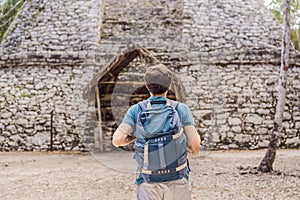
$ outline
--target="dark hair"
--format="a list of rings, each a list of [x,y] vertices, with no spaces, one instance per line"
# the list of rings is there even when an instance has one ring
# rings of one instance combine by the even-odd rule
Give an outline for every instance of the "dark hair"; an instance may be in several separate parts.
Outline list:
[[[145,75],[145,82],[147,87],[149,91],[150,92],[154,94],[161,94],[169,90],[171,84],[172,78],[171,79],[172,76],[170,70],[165,67],[164,65],[160,64],[158,65],[152,66],[147,68]]]

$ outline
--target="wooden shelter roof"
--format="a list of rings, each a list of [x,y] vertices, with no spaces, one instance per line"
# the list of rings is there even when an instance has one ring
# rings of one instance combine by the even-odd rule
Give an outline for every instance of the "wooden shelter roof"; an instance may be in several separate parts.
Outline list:
[[[100,83],[105,82],[107,82],[115,79],[123,69],[124,68],[128,66],[128,64],[138,57],[144,62],[152,65],[156,65],[161,64],[159,60],[148,51],[146,49],[139,47],[128,51],[121,55],[116,57],[109,65],[108,67],[107,67],[95,76],[85,88],[84,91],[84,95],[83,93],[84,98],[92,102],[95,98],[95,94],[97,86],[99,87],[100,91],[101,91]],[[185,91],[183,86],[180,80],[174,73],[169,70],[172,76],[172,82],[171,89],[174,93],[176,96],[178,100],[183,101],[185,100]]]

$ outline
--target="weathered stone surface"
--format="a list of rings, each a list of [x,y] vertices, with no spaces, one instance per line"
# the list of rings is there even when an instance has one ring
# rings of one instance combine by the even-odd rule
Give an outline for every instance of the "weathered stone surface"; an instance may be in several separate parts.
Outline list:
[[[268,134],[268,128],[258,128],[257,131],[258,134],[264,135]]]
[[[268,147],[269,141],[270,140],[262,140],[264,141],[259,141],[258,144],[259,149],[260,148],[264,148]]]
[[[300,130],[300,122],[298,121],[299,122],[295,122],[295,128],[298,130]]]
[[[9,138],[14,141],[14,142],[19,144],[24,142],[24,139],[22,138],[18,135],[14,135]]]
[[[5,137],[1,136],[0,137],[0,144],[3,144],[5,140]]]
[[[16,149],[18,147],[18,143],[14,141],[11,141],[7,143],[10,149]]]
[[[241,133],[242,132],[242,128],[239,126],[235,126],[231,127],[231,130],[235,133]]]
[[[217,143],[220,142],[220,136],[218,132],[212,132],[211,135],[211,140],[213,143]]]
[[[237,144],[233,143],[231,144],[229,144],[229,148],[232,149],[238,149],[239,147]]]
[[[285,143],[287,146],[291,147],[295,146],[294,147],[300,146],[299,143],[300,145],[300,138],[298,137],[294,137],[296,138],[288,138]]]
[[[14,134],[17,133],[17,129],[15,125],[10,125],[6,127],[6,131],[7,129],[10,133]]]
[[[235,138],[238,143],[245,144],[246,142],[246,144],[250,142],[251,140],[251,136],[250,135],[240,134],[236,134]]]
[[[258,108],[257,113],[261,115],[264,114],[265,114],[265,115],[270,113],[270,110],[266,109],[259,109]]]
[[[250,111],[250,108],[238,108],[238,112],[241,113],[250,113],[251,109]]]
[[[48,140],[49,142],[49,135],[43,134],[44,133],[39,133],[35,135],[31,138],[31,143],[36,146],[40,146],[44,145]]]
[[[11,117],[12,115],[13,114],[8,111],[2,111],[0,114],[0,118],[7,119]]]
[[[30,122],[28,120],[23,118],[20,118],[16,120],[16,124],[20,125],[24,125],[24,126],[28,124]]]
[[[243,122],[239,119],[241,118],[229,118],[228,121],[229,125],[239,125]]]
[[[234,138],[235,134],[232,132],[227,132],[227,137],[230,138]]]
[[[263,122],[263,118],[258,115],[254,114],[250,114],[252,115],[248,115],[245,119],[245,122],[250,123],[257,125],[262,124]]]

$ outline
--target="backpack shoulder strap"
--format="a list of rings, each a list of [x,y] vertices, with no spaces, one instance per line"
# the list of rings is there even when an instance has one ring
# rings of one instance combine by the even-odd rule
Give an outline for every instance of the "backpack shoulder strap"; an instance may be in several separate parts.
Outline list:
[[[138,102],[138,104],[142,110],[144,110],[148,109],[147,106],[149,102],[148,100],[143,100],[145,101]]]
[[[171,100],[167,100],[170,102],[170,106],[171,106],[175,109],[177,109],[177,107],[179,103],[178,101]]]

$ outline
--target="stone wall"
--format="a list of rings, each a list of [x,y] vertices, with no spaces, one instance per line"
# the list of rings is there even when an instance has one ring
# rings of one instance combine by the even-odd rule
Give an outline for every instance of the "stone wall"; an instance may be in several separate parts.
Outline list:
[[[189,75],[181,75],[187,94],[187,103],[191,109],[199,127],[199,131],[203,139],[203,145],[209,148],[218,149],[255,149],[267,147],[270,134],[273,127],[277,95],[277,89],[279,73],[279,68],[272,65],[227,65],[226,67],[215,65],[197,65],[180,69],[184,72],[188,72]],[[280,145],[283,148],[299,147],[299,123],[299,100],[300,96],[299,79],[300,68],[290,68],[287,99],[284,115],[282,138]]]
[[[0,60],[0,109],[0,150],[49,150],[50,124],[50,112],[54,111],[54,148],[58,150],[85,150],[99,147],[98,125],[94,100],[89,102],[82,98],[83,90],[96,73],[100,73],[108,66],[114,57],[135,46],[141,46],[147,49],[179,76],[186,90],[186,103],[190,108],[196,121],[204,146],[208,149],[254,149],[266,147],[269,136],[272,129],[277,95],[277,80],[279,76],[281,33],[281,27],[271,13],[265,8],[260,0],[200,0],[150,0],[140,1],[134,0],[126,1],[108,0],[68,1],[32,0],[26,2],[23,9],[13,24],[7,37],[1,45]],[[299,139],[300,113],[299,105],[300,91],[300,54],[291,50],[291,66],[283,133],[280,147],[299,147],[300,143]],[[111,136],[117,125],[116,121],[102,122],[105,150],[112,150]],[[119,78],[123,77],[127,73],[122,73]]]
[[[204,147],[215,149],[252,149],[263,148],[267,146],[269,137],[273,127],[273,119],[275,112],[280,61],[280,49],[282,30],[275,18],[263,5],[262,1],[244,1],[240,0],[232,1],[219,1],[185,1],[185,9],[183,35],[188,44],[191,51],[188,58],[192,65],[181,68],[178,73],[182,79],[187,91],[187,103],[190,107],[199,126],[199,131],[202,136]],[[299,90],[299,54],[292,51],[287,100],[284,116],[281,147],[299,147],[300,138],[299,127],[299,105],[298,101],[300,97]]]
[[[87,119],[90,114],[95,115],[94,106],[83,99],[83,89],[93,77],[95,66],[95,54],[93,50],[98,47],[101,19],[99,14],[101,1],[95,0],[73,1],[60,0],[56,1],[44,0],[31,0],[26,2],[10,28],[6,38],[1,42],[0,55],[0,131],[0,150],[50,150],[51,112],[53,112],[53,150],[87,150],[90,144],[94,143],[94,131],[95,125],[89,126]]]
[[[45,150],[50,149],[51,117],[51,112],[53,112],[53,150],[85,150],[82,137],[85,129],[86,119],[86,114],[88,111],[88,105],[82,98],[82,94],[81,90],[92,77],[93,67],[85,67],[61,66],[59,67],[28,67],[2,68],[0,76],[0,86],[1,90],[0,97],[0,107],[1,111],[0,116],[0,150]]]

